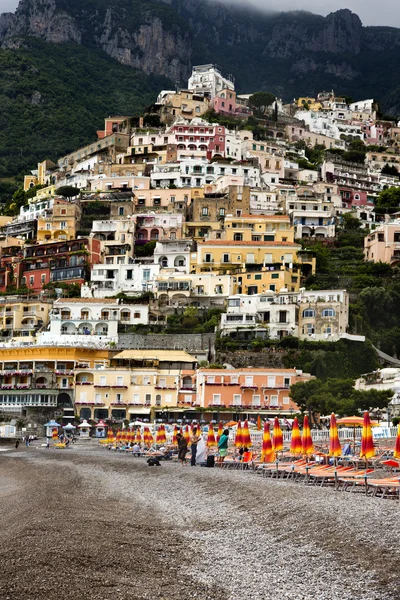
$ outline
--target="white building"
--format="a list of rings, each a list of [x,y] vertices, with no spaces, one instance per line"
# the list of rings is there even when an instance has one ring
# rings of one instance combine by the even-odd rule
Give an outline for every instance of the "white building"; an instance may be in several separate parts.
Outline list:
[[[154,279],[158,276],[161,268],[159,264],[147,263],[137,263],[130,262],[122,264],[106,265],[102,264],[94,265],[91,272],[91,282],[82,286],[80,295],[84,298],[105,298],[114,296],[119,293],[123,293],[134,296],[149,291],[153,290]]]
[[[72,344],[95,345],[99,342],[108,343],[118,341],[118,322],[129,325],[148,324],[148,304],[119,305],[118,299],[85,299],[75,298],[73,299],[59,299],[54,302],[53,309],[50,315],[50,322],[47,330],[40,334],[39,344]]]
[[[46,199],[33,199],[29,200],[27,206],[21,206],[19,214],[16,218],[17,222],[29,221],[37,219],[45,216],[51,212],[53,207],[54,201],[53,197]],[[10,221],[12,220],[10,217]]]
[[[102,248],[105,255],[104,264],[124,263],[126,258],[130,256],[133,258],[135,238],[135,223],[130,219],[117,219],[113,220],[93,221],[91,236],[102,242]]]
[[[297,196],[287,196],[286,210],[295,228],[295,238],[308,237],[320,237],[322,238],[335,236],[335,208],[334,203],[325,199],[323,194],[319,194],[310,187],[306,186],[302,186],[297,189]]]
[[[231,275],[219,275],[212,273],[189,274],[173,273],[168,273],[163,270],[155,280],[154,285],[154,293],[156,298],[159,302],[160,306],[182,306],[189,305],[204,307],[223,306],[227,297],[232,293],[233,285],[233,281]]]
[[[192,73],[188,81],[188,89],[198,92],[202,92],[210,95],[212,100],[218,93],[225,89],[228,89],[234,91],[234,84],[231,80],[224,78],[217,67],[211,64],[193,66]]]
[[[184,273],[188,273],[190,268],[191,246],[191,239],[185,239],[183,240],[166,240],[161,242],[157,242],[154,251],[154,263],[159,265],[162,268],[173,269]]]
[[[219,177],[227,175],[244,177],[244,184],[253,187],[259,187],[261,182],[259,168],[253,166],[234,163],[214,163],[210,164],[207,160],[195,159],[188,159],[175,163],[171,163],[154,165],[154,169],[151,175],[151,182],[157,188],[168,188],[171,184],[179,188],[184,187],[201,187],[207,184],[214,184]]]

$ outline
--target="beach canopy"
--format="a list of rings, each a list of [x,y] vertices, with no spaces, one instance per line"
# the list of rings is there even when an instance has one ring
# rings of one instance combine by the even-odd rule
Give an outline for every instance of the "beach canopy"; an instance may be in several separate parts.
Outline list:
[[[222,421],[220,421],[218,427],[217,437],[216,438],[218,444],[219,440],[223,433],[223,426]]]
[[[298,421],[297,417],[295,417],[293,421],[292,430],[292,434],[290,448],[290,452],[295,455],[299,455],[302,454],[302,441],[299,428]]]
[[[400,423],[399,423],[397,431],[397,434],[395,448],[393,456],[397,459],[400,459]]]
[[[241,448],[243,444],[242,441],[242,426],[240,420],[237,424],[237,426],[234,444],[236,448]]]
[[[342,452],[341,445],[339,439],[336,418],[334,413],[332,413],[330,419],[329,442],[329,456],[333,457],[337,457],[341,456]]]
[[[272,462],[276,459],[274,450],[273,452],[271,437],[270,432],[270,426],[269,422],[265,422],[264,426],[262,446],[261,457],[261,462],[266,462],[264,463]]]
[[[60,423],[59,425],[56,421],[52,420],[50,421],[43,426],[48,427],[60,427]]]
[[[345,417],[337,419],[337,426],[353,427],[357,428],[358,427],[363,427],[364,423],[364,419],[363,417],[355,416],[351,416],[349,417]],[[370,421],[370,426],[373,427],[379,426],[379,423],[375,421]]]
[[[252,444],[249,428],[248,422],[249,421],[245,420],[242,430],[242,445],[245,447],[250,447]]]
[[[306,456],[313,455],[315,451],[311,435],[310,427],[309,422],[309,417],[305,414],[303,423],[302,442],[302,454]]]
[[[360,458],[365,458],[366,461],[374,456],[375,456],[375,452],[370,421],[369,412],[365,411],[364,415],[364,419],[362,432],[361,445]]]
[[[217,440],[216,442],[213,426],[210,422],[208,433],[207,440],[206,444],[208,448],[217,446]]]
[[[273,443],[274,451],[277,452],[283,450],[283,435],[281,427],[279,421],[278,417],[275,417],[274,421],[273,430]]]

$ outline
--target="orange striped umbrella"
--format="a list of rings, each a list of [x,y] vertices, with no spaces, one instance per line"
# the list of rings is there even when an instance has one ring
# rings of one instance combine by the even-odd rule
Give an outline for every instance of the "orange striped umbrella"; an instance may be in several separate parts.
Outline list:
[[[242,445],[245,447],[250,447],[252,444],[249,428],[247,419],[245,421],[242,430]]]
[[[127,443],[128,439],[128,431],[124,429],[123,429],[121,433],[121,442],[126,443]]]
[[[158,429],[157,431],[156,438],[156,443],[157,445],[161,445],[166,443],[166,439],[165,428],[163,424],[161,424]]]
[[[150,431],[148,427],[145,427],[144,430],[144,444],[148,447],[152,446],[154,442],[154,440],[153,436]]]
[[[397,459],[400,459],[400,423],[399,423],[397,431],[396,443],[394,452],[393,456]]]
[[[221,420],[219,423],[217,435],[217,439],[216,437],[217,443],[218,443],[221,436],[222,436],[223,430],[223,425]]]
[[[122,431],[120,430],[118,430],[116,436],[116,442],[120,442],[121,441]]]
[[[237,426],[235,440],[234,445],[239,448],[242,447],[243,443],[242,438],[243,440],[241,421],[238,421]]]
[[[305,414],[303,423],[302,442],[302,454],[308,456],[315,452],[310,429],[309,422],[309,418]]]
[[[281,429],[278,417],[275,417],[274,421],[273,434],[273,443],[274,451],[277,452],[283,450],[283,436],[282,429]]]
[[[113,431],[111,427],[108,427],[107,443],[109,444],[113,444],[115,441],[115,436]]]
[[[342,452],[341,445],[339,440],[338,431],[335,414],[332,412],[330,419],[329,442],[329,456],[336,457],[341,456]]]
[[[134,436],[134,438],[133,440],[135,443],[140,445],[142,442],[142,438],[141,431],[140,427],[138,427]]]
[[[207,439],[207,444],[206,442],[207,447],[213,447],[217,446],[217,442],[215,438],[214,429],[213,431],[213,426],[210,422]]]
[[[56,428],[55,427],[52,431],[52,439],[54,440],[58,439],[59,435],[58,433],[58,429]]]
[[[293,421],[292,430],[291,443],[290,448],[290,452],[295,455],[300,455],[302,452],[302,442],[297,417],[295,417]]]
[[[366,458],[364,459],[367,460],[375,455],[374,443],[373,442],[372,431],[370,419],[368,410],[364,414],[364,419],[362,432],[360,457]]]
[[[262,446],[261,459],[262,462],[273,462],[276,457],[272,447],[271,437],[270,432],[270,424],[267,422],[265,422],[264,426]]]
[[[184,430],[183,435],[183,436],[189,445],[190,440],[190,436],[189,427],[187,424]]]
[[[177,438],[178,428],[176,424],[174,427],[172,439],[172,445],[177,446]]]

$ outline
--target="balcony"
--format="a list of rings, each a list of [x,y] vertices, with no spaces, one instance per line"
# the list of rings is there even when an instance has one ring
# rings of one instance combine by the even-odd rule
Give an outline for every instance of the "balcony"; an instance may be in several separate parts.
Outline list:
[[[246,385],[242,385],[239,387],[243,390],[257,390],[258,388],[258,386],[254,385],[248,385],[244,384]]]

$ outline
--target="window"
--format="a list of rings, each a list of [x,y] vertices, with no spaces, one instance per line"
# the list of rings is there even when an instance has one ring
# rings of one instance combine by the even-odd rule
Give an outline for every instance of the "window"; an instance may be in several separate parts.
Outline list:
[[[335,316],[335,312],[334,309],[330,308],[326,309],[325,308],[322,312],[322,317],[333,317]]]
[[[240,406],[242,402],[242,398],[241,394],[234,394],[233,397],[233,405],[236,406]]]
[[[303,311],[303,318],[311,318],[315,317],[315,310],[313,309],[308,308]]]
[[[29,279],[30,286],[31,285],[35,284],[34,283],[34,276],[30,276]]]
[[[145,403],[146,405],[150,405],[151,403],[151,394],[146,394],[145,397]]]
[[[132,280],[133,276],[133,270],[131,269],[126,271],[126,279],[128,280]]]
[[[41,276],[41,283],[44,284],[46,280],[46,276],[47,275],[43,274]]]
[[[130,311],[129,311],[123,310],[125,311],[121,311],[121,321],[130,321]]]
[[[245,376],[245,385],[248,386],[253,386],[253,376]]]
[[[136,319],[140,319],[141,317],[141,316],[140,312],[134,312],[134,318]]]
[[[219,215],[220,217],[224,217],[225,215],[225,208],[220,208],[219,211]]]
[[[270,388],[274,388],[276,385],[276,380],[275,376],[268,376],[268,387]]]
[[[222,262],[227,263],[231,262],[230,261],[230,255],[228,254],[223,254],[222,258]]]
[[[123,376],[117,376],[116,381],[116,385],[118,386],[122,386],[123,384]]]
[[[279,323],[288,323],[287,314],[288,314],[287,311],[279,311]]]
[[[213,404],[216,405],[220,405],[221,403],[221,394],[213,394]]]
[[[166,378],[160,378],[159,381],[159,387],[164,388],[166,388]]]
[[[255,407],[260,407],[261,403],[261,396],[259,395],[253,395],[252,400],[252,406]]]
[[[208,216],[209,212],[208,211],[208,207],[202,207],[202,216]]]
[[[145,385],[149,385],[150,383],[150,377],[148,376],[143,376],[143,384]]]
[[[155,400],[156,407],[157,406],[161,406],[162,398],[161,400],[161,395],[159,394],[157,394]]]
[[[123,396],[121,393],[117,393],[116,396],[116,402],[118,403],[122,402]]]
[[[233,237],[234,241],[242,241],[243,239],[243,234],[241,233],[235,233]]]
[[[277,407],[278,405],[278,396],[276,395],[271,395],[270,400],[270,406],[273,407]]]
[[[289,388],[290,386],[290,379],[289,377],[285,377],[284,380],[284,386],[285,388]]]
[[[228,306],[231,307],[239,307],[240,305],[240,299],[238,298],[228,299]]]

